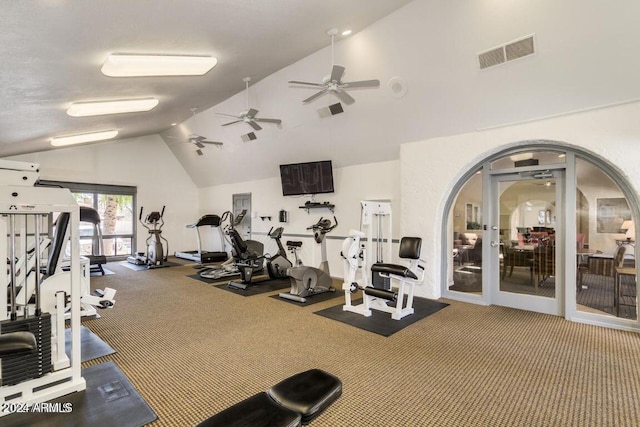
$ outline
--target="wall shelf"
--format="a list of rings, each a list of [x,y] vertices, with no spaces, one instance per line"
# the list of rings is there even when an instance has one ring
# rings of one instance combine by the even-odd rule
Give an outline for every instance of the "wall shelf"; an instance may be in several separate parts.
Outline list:
[[[329,209],[333,214],[335,206],[336,205],[325,202],[326,203],[320,203],[306,204],[303,206],[299,206],[300,209],[305,209],[309,215],[309,210],[311,209],[324,208]]]

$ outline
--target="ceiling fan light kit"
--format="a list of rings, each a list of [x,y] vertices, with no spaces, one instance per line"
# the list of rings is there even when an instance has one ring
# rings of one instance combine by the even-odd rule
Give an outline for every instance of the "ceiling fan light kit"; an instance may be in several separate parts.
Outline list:
[[[206,74],[209,71],[217,64],[217,58],[209,56],[190,56],[168,55],[140,55],[118,54],[111,54],[106,59],[101,70],[103,74],[112,77],[177,76],[197,76]]]

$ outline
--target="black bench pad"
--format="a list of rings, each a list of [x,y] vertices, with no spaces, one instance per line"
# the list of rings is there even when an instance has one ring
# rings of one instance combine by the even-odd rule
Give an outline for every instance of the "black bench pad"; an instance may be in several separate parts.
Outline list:
[[[417,279],[417,277],[410,269],[406,267],[401,265],[381,263],[377,263],[372,265],[371,270],[374,272],[378,272],[386,274],[391,274],[399,276],[413,279]]]
[[[292,376],[271,387],[268,392],[270,397],[281,405],[299,413],[302,415],[302,424],[306,425],[318,416],[337,399],[342,395],[342,383],[338,378],[326,372],[319,369],[312,369]]]
[[[301,418],[300,414],[277,404],[265,392],[261,392],[238,403],[207,419],[198,424],[197,427],[297,427],[301,425]]]

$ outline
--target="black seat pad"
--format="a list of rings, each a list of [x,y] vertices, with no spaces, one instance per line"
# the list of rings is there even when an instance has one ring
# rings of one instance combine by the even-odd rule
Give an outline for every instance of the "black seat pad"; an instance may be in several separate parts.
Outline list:
[[[379,272],[385,274],[391,274],[399,276],[413,279],[417,279],[415,273],[405,266],[393,264],[380,263],[372,264],[371,270],[374,272]]]
[[[342,383],[338,378],[326,372],[319,369],[313,369],[296,374],[282,381],[268,390],[269,396],[281,405],[299,413],[302,415],[302,423],[306,425],[318,416],[342,394]]]
[[[198,424],[196,427],[296,427],[301,425],[301,418],[300,414],[277,404],[265,392],[261,392],[238,403],[207,419]]]

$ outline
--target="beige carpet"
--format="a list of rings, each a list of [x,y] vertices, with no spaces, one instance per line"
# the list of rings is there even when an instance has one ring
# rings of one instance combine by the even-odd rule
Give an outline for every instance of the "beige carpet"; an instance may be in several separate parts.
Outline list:
[[[113,359],[159,416],[152,426],[191,426],[213,414],[300,371],[317,366],[338,376],[343,381],[344,395],[313,423],[312,427],[343,426],[640,426],[640,335],[572,323],[561,318],[499,307],[486,307],[449,301],[450,306],[387,338],[313,314],[317,310],[341,303],[339,298],[307,307],[296,307],[269,297],[270,293],[244,298],[187,277],[194,270],[189,266],[134,272],[114,263],[107,266],[117,274],[92,279],[92,288],[112,287],[118,289],[116,308],[101,311],[102,318],[83,322],[118,352],[87,363],[85,367]]]

